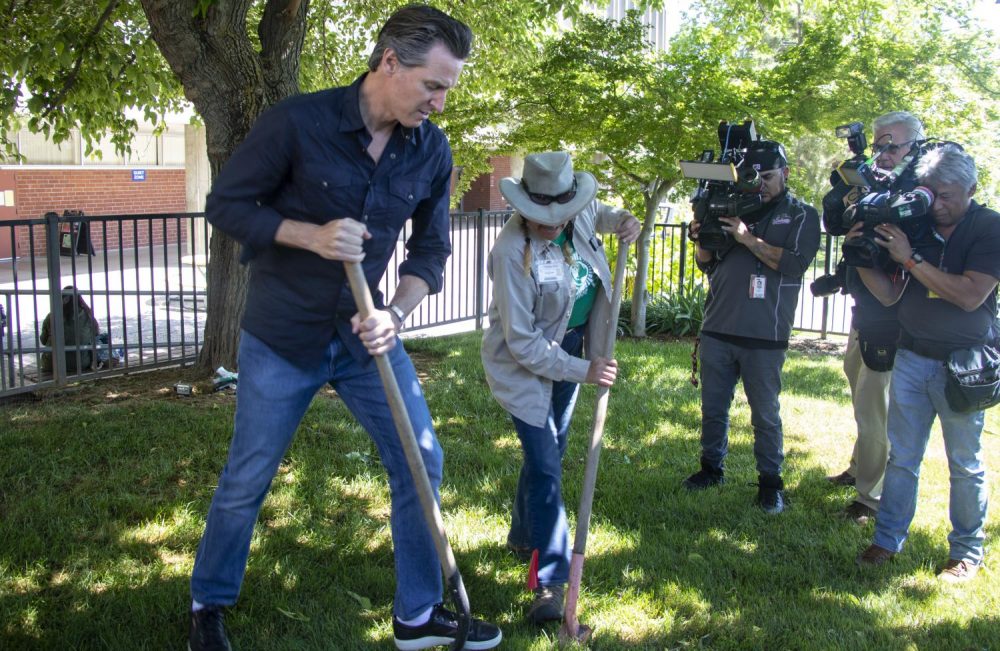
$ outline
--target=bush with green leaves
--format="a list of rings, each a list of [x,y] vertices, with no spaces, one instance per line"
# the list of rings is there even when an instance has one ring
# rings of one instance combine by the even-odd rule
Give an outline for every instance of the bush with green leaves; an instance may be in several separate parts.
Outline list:
[[[706,286],[698,284],[686,289],[682,292],[655,295],[648,304],[646,310],[646,334],[654,335],[659,334],[663,335],[686,336],[698,334],[703,318],[704,305],[707,291]],[[630,319],[626,312],[619,317],[619,331],[628,335],[632,334]],[[627,298],[624,302],[629,303]]]

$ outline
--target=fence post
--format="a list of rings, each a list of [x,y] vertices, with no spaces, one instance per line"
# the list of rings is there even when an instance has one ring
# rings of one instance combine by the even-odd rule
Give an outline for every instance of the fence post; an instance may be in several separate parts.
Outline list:
[[[62,315],[60,244],[60,226],[58,213],[49,212],[44,215],[46,222],[46,253],[47,277],[49,288],[49,331],[53,378],[59,386],[66,384],[67,369],[65,363],[65,335]]]
[[[679,276],[678,280],[680,288],[680,296],[684,297],[687,253],[687,245],[688,239],[687,235],[688,227],[688,222],[681,222],[680,234],[681,238]]]
[[[820,335],[821,339],[825,340],[828,335],[828,327],[829,305],[831,298],[829,295],[822,298],[822,323]],[[829,233],[825,233],[825,250],[824,275],[830,274],[831,268],[832,237]]]
[[[484,208],[480,208],[477,213],[476,232],[476,246],[475,301],[476,308],[475,329],[480,332],[483,328],[483,318],[485,311],[484,303],[485,299],[485,214]]]

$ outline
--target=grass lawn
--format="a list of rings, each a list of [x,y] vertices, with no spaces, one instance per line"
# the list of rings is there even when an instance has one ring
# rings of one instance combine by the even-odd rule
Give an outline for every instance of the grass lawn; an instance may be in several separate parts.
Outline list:
[[[698,467],[699,395],[689,382],[691,342],[623,341],[617,346],[621,372],[611,400],[583,581],[579,618],[594,629],[593,649],[1000,649],[1000,569],[989,568],[967,586],[949,587],[934,580],[947,555],[948,474],[940,434],[933,435],[923,468],[917,514],[906,549],[887,568],[863,572],[853,562],[873,532],[836,516],[852,497],[851,489],[833,487],[823,478],[846,468],[855,434],[848,389],[837,356],[793,351],[786,364],[783,407],[789,511],[770,518],[752,506],[756,482],[748,408],[737,390],[726,485],[692,495],[679,482]],[[78,386],[0,407],[0,649],[186,649],[188,579],[210,499],[228,447],[234,400],[228,393],[176,397],[168,387],[179,379],[194,379],[191,370],[176,369]],[[374,447],[331,391],[315,399],[264,504],[239,605],[227,617],[237,650],[392,649],[391,602],[394,586],[386,483]],[[447,462],[442,497],[445,520],[475,613],[503,627],[506,649],[556,649],[557,624],[540,630],[522,621],[531,596],[524,588],[526,568],[503,548],[521,454],[510,420],[488,392],[478,356],[479,334],[407,341],[421,374]],[[572,520],[578,503],[595,391],[586,386],[580,398],[565,462],[565,496]],[[1000,469],[1000,410],[987,415],[984,445],[990,469]],[[1000,529],[994,516],[987,527],[988,562]]]

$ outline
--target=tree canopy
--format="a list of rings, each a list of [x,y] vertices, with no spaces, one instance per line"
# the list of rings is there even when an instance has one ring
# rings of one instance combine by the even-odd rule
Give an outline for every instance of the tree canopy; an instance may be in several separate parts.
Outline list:
[[[664,52],[653,51],[637,13],[617,23],[587,15],[580,0],[470,0],[435,3],[472,26],[478,42],[444,114],[435,119],[449,135],[465,185],[487,168],[489,154],[559,148],[573,149],[578,165],[591,169],[646,222],[645,239],[664,196],[682,204],[693,183],[681,179],[677,161],[717,147],[718,120],[755,119],[761,134],[787,144],[793,160],[792,188],[814,203],[823,194],[831,162],[848,154],[832,134],[835,125],[857,120],[869,125],[875,116],[891,110],[911,110],[926,122],[928,135],[963,142],[978,161],[981,194],[996,200],[1000,165],[1000,91],[998,41],[969,19],[971,0],[944,0],[933,5],[911,0],[871,4],[862,0],[707,0],[692,4]],[[348,82],[363,71],[376,29],[401,2],[354,0],[336,3],[301,0],[102,0],[56,1],[10,0],[2,9],[9,36],[0,45],[0,142],[10,150],[9,134],[21,124],[61,141],[77,126],[90,146],[109,130],[117,147],[128,147],[137,112],[156,123],[187,99],[205,123],[211,167],[216,173],[262,111],[290,94]],[[203,363],[233,363],[246,283],[235,243],[216,233],[211,244],[209,313]]]

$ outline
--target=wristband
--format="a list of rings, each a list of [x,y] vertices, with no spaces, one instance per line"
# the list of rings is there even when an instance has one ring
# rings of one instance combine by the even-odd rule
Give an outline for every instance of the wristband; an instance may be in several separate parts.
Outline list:
[[[904,261],[903,265],[905,270],[908,272],[912,272],[912,269],[918,264],[922,263],[924,259],[917,251],[913,251],[908,259]]]
[[[389,303],[386,307],[386,309],[396,316],[399,321],[399,331],[402,331],[406,316],[402,309],[397,305]]]

